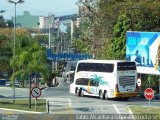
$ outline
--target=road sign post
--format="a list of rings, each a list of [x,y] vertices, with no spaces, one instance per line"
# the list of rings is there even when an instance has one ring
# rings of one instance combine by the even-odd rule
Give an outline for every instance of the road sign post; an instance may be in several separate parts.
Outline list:
[[[36,98],[35,99],[35,111],[36,109],[37,104],[36,106],[36,104],[37,98],[41,96],[41,89],[38,87],[33,87],[32,90],[32,97]]]
[[[151,88],[147,88],[144,92],[144,94],[145,98],[149,100],[149,108],[150,106],[150,100],[152,100],[154,96],[154,90]]]
[[[153,88],[148,88],[144,91],[144,95],[146,99],[151,100],[153,99],[154,95],[154,90],[151,89]]]

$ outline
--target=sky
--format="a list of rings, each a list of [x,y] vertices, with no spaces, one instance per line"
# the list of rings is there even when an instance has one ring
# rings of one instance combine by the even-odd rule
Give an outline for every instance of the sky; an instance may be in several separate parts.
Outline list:
[[[23,15],[23,11],[29,11],[31,15],[37,15],[48,16],[50,14],[54,14],[56,16],[64,15],[68,15],[77,13],[77,6],[76,4],[77,0],[23,0],[26,1],[22,4],[17,4],[16,6],[17,10],[16,11],[17,15]],[[15,7],[14,4],[8,2],[8,0],[0,0],[0,10],[5,10],[5,13],[0,13],[1,14],[7,19],[11,19],[12,16],[14,16],[14,11]],[[11,0],[14,1],[19,1],[17,0]]]

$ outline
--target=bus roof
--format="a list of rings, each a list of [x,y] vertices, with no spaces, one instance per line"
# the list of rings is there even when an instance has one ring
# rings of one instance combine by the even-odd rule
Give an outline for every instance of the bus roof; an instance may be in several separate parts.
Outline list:
[[[86,63],[111,63],[124,62],[132,62],[134,61],[121,60],[99,60],[93,59],[89,59],[87,60],[79,60],[78,63],[83,63],[81,62]]]

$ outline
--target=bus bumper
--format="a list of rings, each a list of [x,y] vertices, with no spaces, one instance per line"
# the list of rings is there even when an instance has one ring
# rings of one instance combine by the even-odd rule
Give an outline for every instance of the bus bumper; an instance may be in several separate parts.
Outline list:
[[[125,98],[136,97],[137,96],[137,92],[114,92],[114,96],[117,98]]]

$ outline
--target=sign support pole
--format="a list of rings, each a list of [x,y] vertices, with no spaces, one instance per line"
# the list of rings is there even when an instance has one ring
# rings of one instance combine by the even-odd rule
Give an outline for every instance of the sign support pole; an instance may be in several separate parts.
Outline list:
[[[32,95],[35,99],[35,111],[37,108],[37,98],[41,96],[41,89],[38,87],[34,87],[32,90]]]
[[[150,74],[149,76],[149,89],[150,87]],[[149,101],[149,113],[150,111],[150,99]]]
[[[149,77],[149,89],[150,87],[150,75]]]
[[[151,110],[150,105],[151,107],[150,103],[151,105],[151,101],[154,97],[154,90],[150,89],[152,88],[147,88],[144,92],[144,94],[145,98],[149,100],[148,104],[149,108],[149,113]]]
[[[35,109],[36,111],[37,102],[37,98],[35,98]]]
[[[160,74],[159,76],[159,102],[160,100]]]
[[[29,77],[29,107],[31,110],[31,74]]]
[[[149,113],[151,113],[150,101],[149,99]]]

